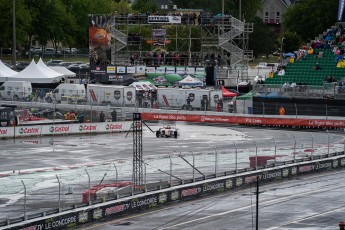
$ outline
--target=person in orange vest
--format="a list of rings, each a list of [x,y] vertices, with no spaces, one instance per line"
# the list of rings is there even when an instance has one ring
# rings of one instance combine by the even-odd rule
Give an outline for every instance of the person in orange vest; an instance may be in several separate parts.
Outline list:
[[[279,110],[279,114],[281,115],[285,115],[285,110],[283,106],[281,106]]]

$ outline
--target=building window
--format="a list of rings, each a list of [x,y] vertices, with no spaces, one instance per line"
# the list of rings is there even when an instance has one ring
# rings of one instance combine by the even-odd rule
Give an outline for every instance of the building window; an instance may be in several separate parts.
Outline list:
[[[267,12],[265,12],[265,19],[269,19],[269,13]]]

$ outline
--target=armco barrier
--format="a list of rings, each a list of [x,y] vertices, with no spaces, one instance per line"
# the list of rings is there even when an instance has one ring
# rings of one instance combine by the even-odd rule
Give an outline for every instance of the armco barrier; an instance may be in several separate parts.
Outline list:
[[[120,216],[163,205],[170,202],[192,199],[194,199],[200,196],[205,196],[212,193],[228,191],[229,190],[238,189],[255,182],[258,177],[261,182],[268,182],[278,180],[308,173],[315,173],[327,170],[336,169],[345,167],[345,160],[344,151],[329,159],[321,159],[310,162],[306,162],[294,163],[290,165],[284,165],[273,168],[267,168],[256,171],[245,172],[243,173],[220,177],[197,182],[159,190],[123,198],[113,201],[106,202],[95,205],[80,208],[27,221],[2,227],[0,229],[23,230],[45,230],[73,228],[80,225],[110,218],[116,218]]]
[[[181,113],[176,114],[172,113],[160,113],[142,112],[142,120],[161,120],[176,121],[195,122],[218,123],[238,124],[247,125],[271,126],[290,127],[297,127],[304,128],[302,127],[315,128],[328,128],[330,129],[345,128],[345,120],[326,120],[318,119],[296,118],[281,116],[283,117],[263,117],[251,116],[211,115],[185,114]]]
[[[59,135],[77,134],[96,133],[101,133],[122,132],[127,131],[130,129],[132,122],[112,122],[90,123],[67,124],[45,125],[32,125],[28,126],[6,127],[0,127],[0,138],[16,138],[34,136]]]

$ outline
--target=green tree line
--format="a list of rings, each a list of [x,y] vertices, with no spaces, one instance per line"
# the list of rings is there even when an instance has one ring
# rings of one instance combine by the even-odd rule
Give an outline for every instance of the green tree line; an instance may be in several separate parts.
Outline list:
[[[88,34],[89,14],[99,15],[116,13],[121,14],[133,12],[142,12],[140,13],[153,12],[159,10],[157,5],[151,0],[137,0],[131,7],[127,0],[15,0],[16,10],[16,25],[17,47],[28,48],[37,41],[43,46],[51,42],[56,49],[59,43],[66,47],[77,47],[79,48],[88,46]],[[280,46],[280,42],[284,36],[285,50],[292,51],[297,48],[303,43],[308,42],[326,29],[335,24],[337,16],[338,1],[330,0],[316,1],[318,0],[304,0],[290,7],[283,18],[283,29],[284,33],[278,36],[274,33],[255,15],[262,10],[262,0],[224,0],[224,13],[249,22],[254,23],[254,31],[250,36],[250,49],[253,49],[255,56],[270,54],[275,48]],[[0,0],[0,47],[12,47],[12,14],[13,0]],[[223,0],[173,0],[174,4],[181,8],[201,9],[205,12],[214,15],[221,13]]]

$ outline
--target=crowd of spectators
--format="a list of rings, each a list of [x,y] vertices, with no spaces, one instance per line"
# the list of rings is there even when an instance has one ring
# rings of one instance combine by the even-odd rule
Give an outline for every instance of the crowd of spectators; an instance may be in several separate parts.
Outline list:
[[[145,14],[134,13],[128,14],[124,14],[116,15],[116,19],[115,19],[117,23],[140,24],[147,24],[148,22],[148,16],[176,16],[181,17],[181,24],[188,25],[211,25],[219,23],[230,23],[231,21],[231,16],[229,15],[224,15],[223,18],[221,14],[219,14],[215,15],[210,13],[206,13],[196,14],[195,12],[191,13],[190,12],[182,13],[162,13],[160,14],[157,12],[154,13],[148,12]]]
[[[136,65],[140,64],[149,65],[154,65],[158,66],[161,65],[184,66],[190,65],[195,66],[204,66],[211,65],[216,66],[216,65],[220,66],[224,64],[225,60],[220,53],[216,54],[217,53],[206,53],[205,57],[200,55],[200,53],[192,52],[189,57],[188,52],[161,52],[151,51],[143,55],[143,57],[140,57],[139,53],[132,53],[130,57],[130,65]],[[229,58],[229,54],[225,57]]]

